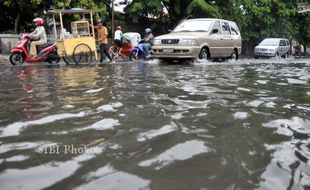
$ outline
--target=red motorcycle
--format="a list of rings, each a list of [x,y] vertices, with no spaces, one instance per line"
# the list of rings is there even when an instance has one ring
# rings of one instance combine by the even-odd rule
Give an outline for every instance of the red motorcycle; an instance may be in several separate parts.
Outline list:
[[[52,44],[49,44],[37,47],[38,51],[38,56],[34,58],[30,58],[30,53],[28,52],[30,41],[31,41],[30,34],[26,34],[25,33],[21,41],[18,41],[14,48],[11,49],[10,61],[12,65],[16,65],[18,63],[22,64],[22,63],[26,62],[30,63],[31,62],[43,62],[41,61],[47,62],[51,64],[53,63],[57,63],[60,61],[60,57],[57,53],[57,45],[56,43]]]

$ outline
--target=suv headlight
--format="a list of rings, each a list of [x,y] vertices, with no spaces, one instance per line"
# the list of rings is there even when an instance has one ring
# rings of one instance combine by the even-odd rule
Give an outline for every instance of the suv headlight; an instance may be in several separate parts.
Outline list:
[[[197,41],[198,40],[190,39],[183,39],[180,41],[180,45],[189,45],[196,46],[198,44]]]
[[[161,40],[159,39],[155,39],[154,44],[155,45],[160,45],[161,44]]]

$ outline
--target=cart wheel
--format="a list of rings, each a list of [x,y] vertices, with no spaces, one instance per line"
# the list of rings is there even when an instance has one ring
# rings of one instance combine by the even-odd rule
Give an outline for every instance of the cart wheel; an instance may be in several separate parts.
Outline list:
[[[60,60],[60,55],[59,57],[56,51],[52,51],[54,52],[51,52],[48,56],[47,62],[50,64],[55,64],[53,63],[58,64]]]
[[[72,57],[73,56],[66,56],[64,57],[63,58],[63,59],[66,64],[66,65],[70,65],[70,63],[72,63],[74,61]]]
[[[79,44],[74,48],[73,55],[74,62],[77,64],[88,64],[92,61],[93,53],[91,50],[91,48],[86,44]]]

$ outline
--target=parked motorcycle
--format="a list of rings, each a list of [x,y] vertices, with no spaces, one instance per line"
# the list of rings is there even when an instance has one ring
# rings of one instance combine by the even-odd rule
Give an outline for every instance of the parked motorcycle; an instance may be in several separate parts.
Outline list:
[[[299,58],[297,57],[301,58],[299,57],[304,56],[305,52],[304,51],[304,46],[299,44],[298,44],[294,46],[293,47],[293,54],[295,58]]]
[[[24,34],[21,41],[18,41],[14,48],[11,49],[11,54],[9,58],[10,61],[12,65],[15,65],[19,63],[21,64],[25,62],[43,62],[41,61],[47,62],[51,64],[53,63],[57,63],[61,60],[57,53],[57,45],[56,43],[52,44],[48,44],[38,48],[39,50],[38,56],[34,58],[31,58],[28,50],[31,39],[29,33],[26,34]]]

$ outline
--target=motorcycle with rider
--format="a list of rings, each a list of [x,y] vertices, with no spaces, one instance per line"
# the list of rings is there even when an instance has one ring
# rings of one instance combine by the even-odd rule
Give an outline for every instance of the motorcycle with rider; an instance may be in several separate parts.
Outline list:
[[[57,44],[55,43],[51,44],[47,44],[47,38],[45,29],[43,25],[44,25],[44,20],[41,18],[36,18],[32,20],[36,26],[35,30],[31,33],[27,33],[23,35],[22,36],[20,41],[18,41],[16,45],[11,50],[10,58],[9,59],[12,65],[21,64],[25,62],[29,63],[34,62],[47,62],[51,64],[53,63],[57,63],[61,60],[57,53]]]
[[[150,51],[152,47],[154,44],[154,34],[153,36],[152,31],[150,28],[146,28],[145,30],[145,34],[143,39],[139,42],[139,44],[132,49],[130,54],[129,57],[131,61],[139,59],[150,59],[151,57]]]

